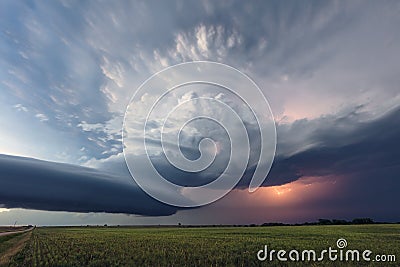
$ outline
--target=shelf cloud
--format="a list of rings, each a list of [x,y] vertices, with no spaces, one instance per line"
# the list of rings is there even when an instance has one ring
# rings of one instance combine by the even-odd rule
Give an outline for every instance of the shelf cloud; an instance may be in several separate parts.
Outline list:
[[[50,162],[27,158],[4,155],[0,155],[0,202],[4,208],[19,208],[57,211],[121,213],[154,216],[164,216],[176,213],[176,208],[161,203],[150,197],[132,182],[123,182],[120,177],[93,169],[72,165]]]

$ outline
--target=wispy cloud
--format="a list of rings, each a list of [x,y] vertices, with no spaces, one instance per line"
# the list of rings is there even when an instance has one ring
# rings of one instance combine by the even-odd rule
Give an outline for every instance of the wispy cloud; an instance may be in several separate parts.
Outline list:
[[[35,117],[37,118],[42,122],[48,121],[49,120],[47,116],[43,114],[39,113],[40,114],[36,114]]]

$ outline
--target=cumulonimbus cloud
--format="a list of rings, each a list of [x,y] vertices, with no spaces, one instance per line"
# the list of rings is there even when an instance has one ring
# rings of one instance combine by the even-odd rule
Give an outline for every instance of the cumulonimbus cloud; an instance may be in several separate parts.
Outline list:
[[[280,185],[294,181],[304,176],[323,176],[327,175],[358,176],[365,177],[370,176],[372,171],[377,171],[400,166],[400,106],[375,119],[367,119],[371,116],[360,111],[355,110],[345,115],[325,117],[309,121],[305,120],[287,128],[277,126],[278,134],[281,138],[278,143],[278,155],[264,186]],[[293,136],[296,131],[298,138],[298,144],[291,143],[291,151],[285,149],[286,136]],[[282,152],[286,153],[279,153],[280,147]],[[380,180],[379,176],[374,178]],[[393,172],[392,176],[397,175]]]
[[[278,154],[270,173],[263,186],[269,186],[280,185],[291,182],[305,176],[320,176],[335,175],[357,177],[358,181],[364,182],[358,186],[369,192],[380,183],[389,181],[393,184],[392,189],[399,187],[397,177],[400,164],[400,144],[398,140],[400,133],[400,109],[397,108],[383,116],[372,120],[362,120],[362,114],[352,113],[346,115],[300,122],[285,129],[281,128],[281,131],[288,131],[287,135],[292,135],[291,131],[296,131],[300,136],[302,128],[308,128],[298,145],[292,143],[292,148],[300,151],[291,153],[283,148]],[[7,208],[21,208],[56,211],[121,213],[154,216],[172,215],[176,212],[177,208],[163,204],[153,199],[146,194],[131,180],[127,179],[128,172],[123,167],[123,158],[117,158],[114,163],[106,161],[95,169],[65,164],[42,161],[34,159],[4,155],[0,155],[0,205]],[[236,188],[247,188],[248,182],[254,169],[251,165]],[[285,132],[281,132],[281,138],[278,144],[278,149],[284,145]],[[182,175],[174,177],[183,181],[186,177]],[[162,171],[164,167],[160,160],[158,168]],[[377,173],[384,173],[386,177],[378,177]],[[115,171],[109,173],[104,170]]]
[[[49,162],[33,159],[4,155],[0,155],[0,204],[7,208],[22,208],[55,211],[121,213],[154,216],[165,216],[174,214],[178,209],[161,203],[148,196],[132,181],[131,183],[122,182],[120,177],[93,169],[72,165]]]

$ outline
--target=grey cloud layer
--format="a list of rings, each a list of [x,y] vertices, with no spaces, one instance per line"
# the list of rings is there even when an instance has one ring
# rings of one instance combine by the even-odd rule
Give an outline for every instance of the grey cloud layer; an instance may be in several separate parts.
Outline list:
[[[290,154],[278,154],[276,160],[266,184],[271,185],[283,184],[297,179],[302,176],[324,176],[328,175],[365,177],[365,184],[360,184],[361,188],[365,189],[371,186],[367,181],[374,180],[374,184],[379,183],[385,186],[385,179],[398,177],[400,165],[400,143],[398,139],[400,135],[400,108],[398,107],[379,118],[371,120],[364,119],[366,114],[354,112],[343,116],[322,118],[311,121],[304,120],[278,128],[281,132],[282,139],[280,143],[283,149],[285,145],[285,134],[293,135],[295,131],[299,136],[304,135],[298,139],[302,144],[291,144],[293,148],[300,147],[308,147]],[[380,171],[385,172],[385,177],[375,175]],[[400,186],[399,180],[396,186]]]
[[[155,216],[162,216],[174,214],[177,210],[170,206],[165,205],[151,198],[132,182],[128,183],[116,175],[78,166],[34,160],[34,159],[0,155],[0,203],[7,208],[20,208],[56,211],[121,213]]]
[[[264,184],[266,186],[281,185],[295,181],[302,177],[315,176],[329,176],[333,175],[365,177],[366,181],[374,180],[374,184],[384,177],[371,176],[371,172],[384,172],[387,179],[390,168],[392,170],[391,177],[397,177],[400,164],[400,143],[397,138],[400,134],[400,108],[398,107],[377,118],[372,118],[371,114],[362,111],[362,106],[352,110],[345,110],[334,115],[326,116],[310,120],[305,119],[296,121],[294,123],[277,125],[278,136],[277,153],[270,173]],[[192,186],[209,182],[219,175],[226,165],[229,155],[229,151],[222,151],[220,162],[216,167],[196,174],[180,171],[171,166],[162,154],[151,157],[156,168],[173,182]],[[238,185],[239,188],[246,188],[254,170],[254,158],[258,154],[256,138],[250,138],[254,141],[251,145],[253,149],[250,160],[253,164],[250,164],[243,178]],[[128,174],[126,167],[122,168],[123,157],[107,159],[95,166],[101,169],[118,171],[125,170],[124,175]],[[198,151],[194,148],[186,151],[191,155],[197,155]],[[252,133],[250,127],[250,137],[255,137],[257,132]],[[369,188],[368,182],[362,185],[362,188]],[[381,186],[385,184],[384,179]]]

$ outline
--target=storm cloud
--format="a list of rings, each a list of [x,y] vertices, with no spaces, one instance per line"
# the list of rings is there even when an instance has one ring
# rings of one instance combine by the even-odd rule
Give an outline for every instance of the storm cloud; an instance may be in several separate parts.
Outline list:
[[[349,208],[340,214],[350,214],[375,206],[372,215],[383,214],[392,220],[399,220],[398,211],[387,207],[399,201],[395,191],[399,189],[399,171],[400,35],[400,3],[396,1],[212,1],[83,1],[0,1],[0,144],[0,166],[0,207],[65,211],[121,213],[157,216],[174,214],[178,210],[155,201],[138,188],[130,176],[123,157],[122,131],[124,114],[132,94],[152,74],[179,63],[204,60],[229,64],[249,76],[257,83],[270,104],[277,128],[277,151],[272,168],[260,191],[293,184],[309,183],[315,185],[322,181],[336,182],[342,185],[340,194],[328,196],[330,188],[321,190],[322,197],[303,204],[303,209],[325,211],[338,204]],[[192,160],[199,156],[198,144],[203,137],[218,137],[219,153],[214,166],[194,176],[172,168],[164,156],[156,153],[151,155],[156,168],[170,180],[182,185],[199,185],[210,181],[220,174],[229,159],[228,139],[222,130],[199,122],[184,130],[180,140],[182,153]],[[234,191],[242,194],[230,203],[230,213],[245,216],[248,208],[238,208],[255,168],[260,145],[258,133],[249,120],[243,120],[249,133],[251,149],[250,160],[243,178]],[[188,109],[177,113],[169,128],[180,129],[179,115],[189,115]],[[199,91],[177,99],[173,94],[166,101],[172,106]],[[159,145],[159,139],[147,140],[151,150]],[[279,206],[283,214],[301,207]],[[204,108],[215,115],[220,113],[214,104]],[[223,211],[219,210],[207,218],[202,218],[206,224]],[[196,220],[202,216],[199,208],[189,215]],[[154,96],[150,90],[144,102],[150,105]],[[148,123],[155,129],[161,125],[161,120]],[[255,217],[266,211],[262,209],[254,210]],[[216,90],[212,89],[209,96],[217,98]],[[298,194],[306,195],[307,191],[302,187]],[[292,217],[308,219],[297,214]]]
[[[297,180],[302,177],[335,175],[342,176],[369,176],[372,171],[386,170],[392,167],[400,166],[400,107],[394,108],[379,116],[375,116],[363,110],[362,105],[353,109],[341,111],[335,114],[323,116],[319,118],[298,120],[291,123],[277,123],[278,140],[276,155],[270,172],[264,182],[263,186],[274,186],[286,184]],[[182,171],[172,166],[162,154],[152,157],[153,164],[163,176],[175,183],[196,186],[207,183],[217,178],[223,171],[229,160],[229,150],[222,150],[218,164],[198,173],[190,173]],[[259,152],[259,144],[258,132],[248,127],[251,144],[251,152],[247,169],[237,187],[241,189],[247,188],[255,169]],[[196,158],[199,149],[196,145],[186,151],[189,156]],[[105,161],[100,165],[103,169],[114,168]],[[392,176],[399,175],[395,171]],[[117,169],[121,169],[121,163]],[[123,161],[123,157],[118,160]]]
[[[278,152],[270,173],[264,183],[264,187],[284,185],[298,180],[304,177],[319,177],[320,181],[331,181],[333,176],[344,181],[347,186],[343,188],[341,199],[330,199],[310,205],[315,208],[332,205],[344,204],[349,200],[354,206],[360,201],[369,201],[367,196],[374,194],[382,194],[378,200],[372,199],[370,205],[386,205],[394,201],[400,182],[398,176],[400,169],[400,143],[397,139],[400,135],[400,108],[397,108],[377,118],[367,119],[371,117],[358,109],[336,116],[324,117],[312,120],[303,120],[284,125],[278,125],[281,138],[278,143]],[[174,214],[178,209],[161,203],[150,197],[139,188],[130,177],[123,157],[117,157],[97,163],[96,169],[19,157],[0,155],[0,203],[7,208],[22,208],[55,211],[123,213],[153,216],[162,216]],[[246,190],[254,168],[250,166],[236,189]],[[169,173],[174,182],[186,184],[189,175],[173,173]],[[290,149],[285,145],[286,141],[285,137],[293,135],[294,130],[298,135],[298,143],[290,143]],[[155,160],[156,167],[162,172],[169,172],[165,162]],[[216,173],[211,173],[209,178],[199,175],[198,179],[212,180]],[[380,213],[385,214],[384,209],[380,207]],[[353,192],[352,188],[363,188]],[[294,140],[287,138],[287,143]]]
[[[278,155],[269,177],[266,181],[266,185],[278,185],[295,180],[302,176],[348,175],[369,176],[372,171],[383,170],[400,166],[400,108],[398,107],[377,118],[371,119],[371,116],[357,109],[338,117],[331,116],[309,121],[305,120],[297,121],[290,125],[279,127],[277,131],[281,131],[281,141],[278,146]],[[293,154],[280,153],[279,149],[288,153],[285,135],[294,136],[296,132],[299,139],[297,144],[291,142],[291,150]],[[397,176],[399,172],[394,172],[392,176]],[[375,177],[379,181],[380,177]]]
[[[150,197],[134,184],[133,180],[127,182],[117,176],[93,169],[72,165],[37,160],[28,158],[0,155],[0,202],[4,208],[20,208],[56,211],[121,213],[155,216],[164,216],[176,213],[176,208],[161,203]]]

